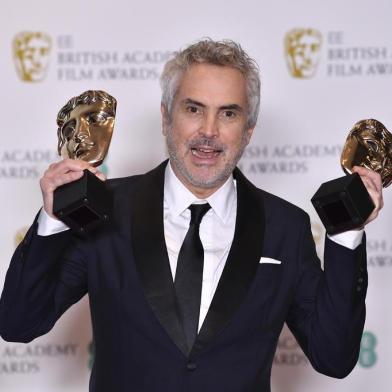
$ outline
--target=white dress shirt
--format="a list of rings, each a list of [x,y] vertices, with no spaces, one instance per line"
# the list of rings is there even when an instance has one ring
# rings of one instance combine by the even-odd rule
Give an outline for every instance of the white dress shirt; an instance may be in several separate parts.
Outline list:
[[[169,163],[166,169],[165,174],[164,197],[164,233],[172,275],[174,280],[177,264],[178,254],[189,227],[191,214],[188,208],[191,204],[209,203],[211,208],[202,219],[199,232],[204,251],[204,262],[199,325],[200,329],[209,308],[227,259],[234,235],[237,206],[237,195],[234,181],[232,176],[214,193],[206,199],[199,199],[186,188],[175,175]]]
[[[209,308],[227,259],[234,235],[237,207],[237,198],[236,185],[232,175],[227,180],[218,190],[206,199],[199,199],[188,190],[175,175],[169,163],[165,171],[163,213],[164,225],[164,233],[172,276],[174,281],[178,255],[190,223],[190,214],[189,205],[208,202],[211,208],[202,219],[200,226],[200,237],[204,250],[204,263],[199,324],[200,329]],[[64,223],[51,217],[42,209],[38,219],[38,235],[45,236],[55,234],[68,229]],[[354,249],[362,242],[363,230],[349,231],[328,237],[335,242],[350,249]]]

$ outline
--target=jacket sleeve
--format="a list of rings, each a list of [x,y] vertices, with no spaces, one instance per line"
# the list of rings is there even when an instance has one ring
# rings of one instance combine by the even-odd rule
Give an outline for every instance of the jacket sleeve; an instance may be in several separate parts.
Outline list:
[[[361,244],[355,250],[351,250],[326,238],[325,242],[324,263],[324,271],[321,270],[310,228],[308,217],[302,229],[301,242],[298,257],[298,272],[294,296],[287,320],[287,324],[316,370],[331,377],[342,378],[348,375],[354,367],[358,359],[360,345],[365,319],[365,299],[367,287],[367,279],[365,234]]]
[[[37,220],[30,228],[21,244],[16,249],[7,272],[4,286],[0,302],[0,335],[5,341],[28,342],[50,330],[66,309],[81,298],[87,291],[87,275],[83,256],[79,251],[73,234],[69,231],[49,236],[37,236]],[[67,258],[67,252],[72,249],[73,258]]]

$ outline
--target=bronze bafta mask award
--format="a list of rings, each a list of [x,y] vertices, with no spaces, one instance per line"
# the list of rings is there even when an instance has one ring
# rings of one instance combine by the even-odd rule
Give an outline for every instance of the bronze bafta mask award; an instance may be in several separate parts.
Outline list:
[[[116,99],[103,91],[89,90],[69,100],[59,112],[57,117],[58,133],[58,153],[63,158],[79,159],[87,162],[93,166],[98,167],[106,157],[113,132],[116,109]],[[54,199],[53,214],[78,233],[83,233],[96,227],[101,223],[110,219],[113,203],[111,193],[104,182],[87,170],[84,170],[84,176],[78,180],[57,188],[54,193]]]
[[[381,175],[382,183],[384,188],[392,184],[392,134],[378,121],[373,119],[361,120],[354,125],[348,136],[341,155],[341,164],[344,171],[348,175],[322,184],[311,200],[320,218],[329,234],[334,234],[361,227],[370,215],[375,206],[360,177],[357,173],[352,173],[352,167],[357,166],[362,166],[377,172]]]

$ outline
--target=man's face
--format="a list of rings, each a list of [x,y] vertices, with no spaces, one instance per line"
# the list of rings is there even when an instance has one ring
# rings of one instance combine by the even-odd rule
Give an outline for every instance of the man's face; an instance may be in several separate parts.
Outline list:
[[[246,92],[246,82],[240,71],[234,68],[207,64],[193,65],[184,73],[175,97],[170,118],[162,107],[163,123],[163,132],[167,139],[168,150],[173,170],[182,183],[196,195],[207,197],[222,185],[232,172],[250,139],[253,129],[247,129],[248,106]]]
[[[63,158],[79,159],[90,163],[95,166],[99,166],[102,162],[107,154],[112,135],[114,124],[114,116],[108,113],[111,112],[103,101],[99,101],[91,104],[84,104],[76,106],[70,113],[70,117],[64,124],[61,130],[64,141],[59,141],[59,152]]]

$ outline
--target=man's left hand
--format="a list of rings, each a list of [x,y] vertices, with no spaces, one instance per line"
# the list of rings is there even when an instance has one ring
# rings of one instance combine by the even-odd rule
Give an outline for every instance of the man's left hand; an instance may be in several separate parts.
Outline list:
[[[383,199],[382,190],[383,188],[380,174],[373,171],[364,167],[354,166],[351,172],[355,172],[359,174],[363,182],[375,205],[375,207],[371,214],[368,218],[364,224],[364,226],[375,219],[378,215],[380,210],[382,209],[384,204]]]

